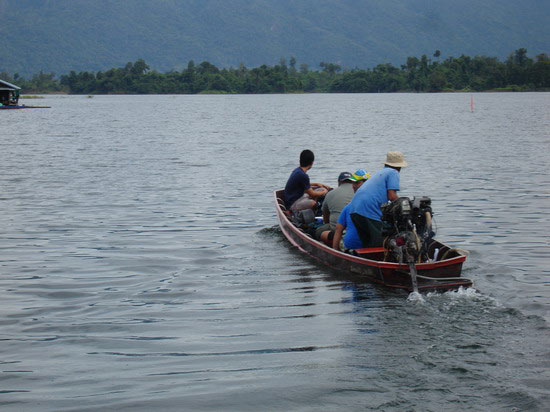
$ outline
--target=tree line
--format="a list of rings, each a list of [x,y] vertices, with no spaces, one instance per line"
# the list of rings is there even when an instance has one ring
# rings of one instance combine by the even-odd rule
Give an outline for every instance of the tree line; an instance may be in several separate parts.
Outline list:
[[[399,92],[479,91],[494,90],[513,91],[550,90],[550,55],[542,53],[534,59],[528,57],[526,48],[515,50],[504,62],[494,57],[474,56],[449,57],[440,61],[441,52],[437,49],[433,56],[409,57],[400,68],[388,63],[378,65],[371,69],[343,69],[339,64],[322,62],[319,70],[311,70],[305,63],[298,66],[294,56],[288,61],[283,57],[277,65],[270,66],[264,65],[250,69],[241,64],[238,68],[219,68],[205,61],[197,65],[191,60],[183,70],[160,73],[154,70],[142,59],[127,63],[124,67],[95,72],[71,72],[58,78],[52,73],[40,73],[27,80],[15,74],[0,73],[0,78],[19,85],[24,93],[43,93],[60,92],[74,94],[176,94],[229,93],[246,94],[319,92],[354,93]]]

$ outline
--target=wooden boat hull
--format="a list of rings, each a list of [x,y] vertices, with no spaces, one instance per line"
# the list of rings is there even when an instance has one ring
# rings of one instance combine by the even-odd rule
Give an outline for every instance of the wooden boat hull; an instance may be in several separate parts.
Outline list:
[[[408,265],[383,261],[384,248],[357,249],[357,256],[336,250],[314,239],[302,230],[295,226],[284,212],[284,191],[280,190],[274,193],[277,214],[281,230],[290,243],[303,252],[338,271],[348,273],[361,279],[380,284],[389,287],[412,291],[411,279]],[[439,261],[428,263],[418,263],[416,267],[418,274],[418,287],[419,291],[456,289],[460,287],[468,287],[472,285],[472,280],[461,277],[462,266],[467,257],[461,252],[439,242],[435,241],[430,247],[432,249],[439,248],[442,257],[445,253],[450,256]]]

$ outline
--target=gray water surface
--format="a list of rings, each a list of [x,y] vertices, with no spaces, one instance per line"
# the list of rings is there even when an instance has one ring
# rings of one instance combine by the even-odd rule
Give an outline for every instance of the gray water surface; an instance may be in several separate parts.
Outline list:
[[[475,112],[470,112],[470,94],[432,94],[200,96],[51,96],[25,104],[50,105],[52,109],[0,111],[0,409],[9,411],[132,410],[213,410],[548,411],[550,403],[550,233],[550,93],[474,94]],[[412,298],[331,271],[293,249],[278,229],[271,191],[283,187],[303,148],[311,148],[317,156],[310,179],[334,185],[340,171],[378,170],[388,150],[402,150],[411,166],[401,171],[402,195],[432,197],[438,239],[470,252],[463,273],[474,280],[475,289]]]

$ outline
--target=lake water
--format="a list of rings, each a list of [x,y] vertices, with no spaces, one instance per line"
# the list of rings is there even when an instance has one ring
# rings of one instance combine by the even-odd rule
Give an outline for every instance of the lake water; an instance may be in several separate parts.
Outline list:
[[[542,411],[550,409],[550,93],[476,94],[265,95],[246,96],[51,96],[23,103],[52,106],[48,109],[0,111],[0,410],[5,411],[295,410],[300,411],[353,410],[404,411]],[[475,289],[425,296],[419,300],[335,273],[295,251],[278,230],[271,191],[283,187],[303,148],[311,148],[317,156],[310,179],[334,185],[340,171],[378,170],[388,150],[402,150],[411,166],[401,171],[401,194],[432,197],[438,239],[470,252],[462,274],[474,280]],[[474,96],[475,112],[470,111],[470,96]]]

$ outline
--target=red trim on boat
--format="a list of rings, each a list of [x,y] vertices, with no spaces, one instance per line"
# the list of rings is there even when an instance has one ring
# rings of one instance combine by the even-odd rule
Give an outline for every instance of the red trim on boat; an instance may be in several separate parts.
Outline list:
[[[396,279],[395,276],[409,276],[409,265],[369,259],[362,256],[357,256],[334,249],[322,242],[316,240],[294,225],[286,214],[283,200],[277,196],[280,191],[275,191],[274,194],[277,206],[276,210],[280,228],[287,240],[296,248],[327,266],[339,270],[342,262],[349,262],[351,272],[362,273],[361,271],[357,272],[352,268],[369,268],[370,274],[365,273],[369,281],[393,288],[411,290],[411,286]],[[420,290],[439,290],[456,289],[461,286],[467,287],[473,285],[470,279],[460,277],[461,264],[466,260],[466,256],[458,252],[459,256],[442,261],[425,263],[418,263],[415,268],[429,277],[430,271],[435,276],[432,283],[418,285]],[[379,254],[385,252],[385,248],[363,248],[356,251],[362,255]],[[450,274],[448,280],[443,276],[446,271]],[[439,242],[438,245],[449,247]]]
[[[407,271],[409,270],[408,265],[390,262],[382,262],[361,257],[352,255],[332,248],[321,242],[314,239],[298,229],[287,217],[280,208],[277,208],[277,212],[280,218],[282,218],[291,230],[305,241],[331,254],[347,260],[354,261],[360,263],[367,263],[371,266],[397,270],[401,269]],[[426,263],[418,263],[416,266],[418,270],[428,270],[443,266],[447,266],[453,263],[460,263],[465,261],[466,256],[460,256],[443,261]],[[370,248],[358,249],[357,252],[361,254],[386,251],[382,246],[378,248]],[[307,253],[289,236],[287,231],[281,225],[281,229],[292,244],[301,250]],[[276,200],[279,205],[279,199],[275,193]]]

